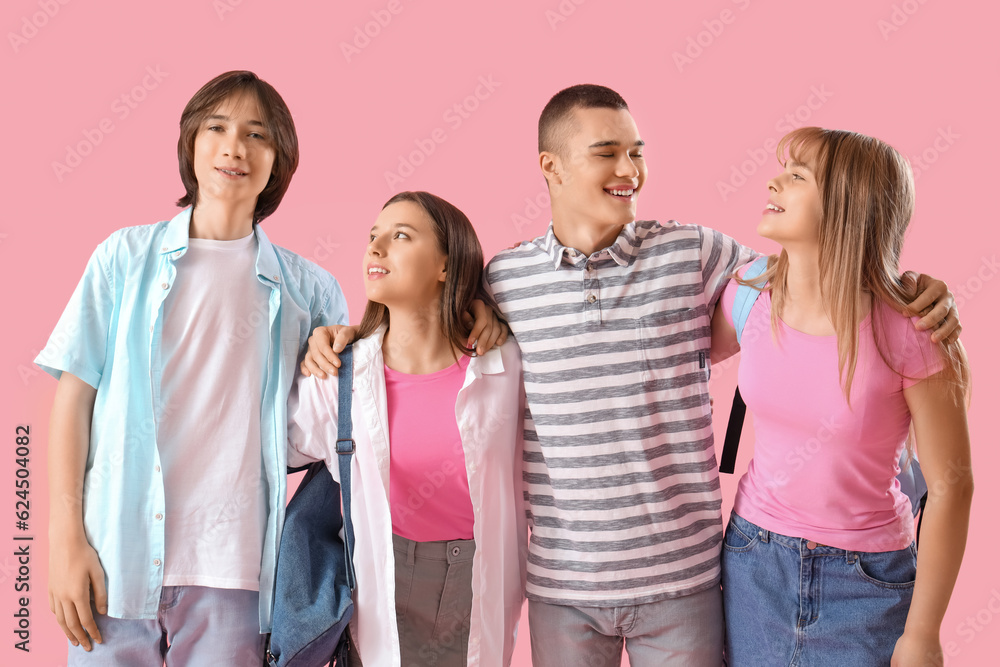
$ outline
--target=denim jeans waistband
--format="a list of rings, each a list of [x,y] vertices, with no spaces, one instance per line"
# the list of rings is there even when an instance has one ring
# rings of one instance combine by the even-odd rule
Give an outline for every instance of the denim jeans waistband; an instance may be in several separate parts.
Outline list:
[[[826,545],[804,538],[785,535],[768,530],[749,521],[733,512],[731,516],[731,520],[737,528],[749,538],[753,538],[756,534],[762,543],[774,543],[797,552],[803,557],[830,556],[841,556],[846,558],[848,562],[854,562],[858,554],[867,552],[856,550],[845,549]]]

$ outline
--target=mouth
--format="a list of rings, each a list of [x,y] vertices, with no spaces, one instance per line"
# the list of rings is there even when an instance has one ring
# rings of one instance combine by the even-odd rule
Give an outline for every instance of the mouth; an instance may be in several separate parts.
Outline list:
[[[634,187],[617,187],[613,188],[604,188],[604,191],[611,196],[620,201],[626,202],[630,202],[634,201],[636,190]]]
[[[786,210],[771,201],[768,201],[763,213],[768,214],[780,213]]]
[[[376,265],[369,265],[367,268],[367,275],[369,279],[373,280],[378,279],[390,273],[388,270],[383,267]]]
[[[221,173],[228,176],[233,177],[242,177],[248,175],[248,173],[237,169],[233,169],[219,168],[217,166],[216,170]]]

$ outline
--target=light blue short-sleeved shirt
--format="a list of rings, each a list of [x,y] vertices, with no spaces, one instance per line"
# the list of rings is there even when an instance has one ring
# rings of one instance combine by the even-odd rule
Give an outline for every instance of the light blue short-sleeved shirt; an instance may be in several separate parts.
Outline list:
[[[84,482],[83,512],[87,538],[99,555],[106,575],[109,616],[128,619],[156,619],[162,584],[165,547],[164,523],[155,517],[165,511],[163,478],[157,446],[157,415],[162,409],[159,392],[162,368],[160,351],[163,327],[163,305],[177,275],[176,262],[187,251],[191,209],[185,209],[170,221],[118,230],[98,247],[48,342],[34,362],[58,379],[64,371],[73,374],[97,389]],[[256,264],[258,279],[269,288],[269,338],[260,411],[261,454],[268,491],[268,513],[259,579],[261,632],[269,631],[276,558],[286,499],[286,403],[302,348],[315,326],[348,323],[347,303],[336,280],[326,271],[290,251],[272,245],[259,225],[254,227],[258,245]]]

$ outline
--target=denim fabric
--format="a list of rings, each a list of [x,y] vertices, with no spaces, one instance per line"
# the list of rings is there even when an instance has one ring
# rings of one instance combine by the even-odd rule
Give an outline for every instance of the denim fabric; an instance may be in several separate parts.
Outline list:
[[[867,667],[888,666],[896,642],[902,633],[912,597],[916,573],[916,546],[888,552],[858,552],[824,546],[808,540],[771,533],[733,513],[725,534],[722,561],[723,592],[726,627],[726,652],[729,667],[793,666],[798,667]]]
[[[263,659],[265,637],[259,633],[257,609],[259,594],[255,591],[192,586],[172,587],[162,587],[155,620],[125,620],[95,613],[95,619],[102,635],[103,643],[94,645],[91,652],[69,645],[68,667],[89,667],[165,665],[169,667],[260,667]]]

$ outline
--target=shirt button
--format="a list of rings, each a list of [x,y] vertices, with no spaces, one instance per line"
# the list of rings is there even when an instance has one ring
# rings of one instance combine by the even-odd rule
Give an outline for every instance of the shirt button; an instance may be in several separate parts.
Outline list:
[[[164,290],[168,289],[169,285],[169,283],[163,282],[161,286]]]
[[[588,296],[587,301],[590,303],[595,303],[597,299],[596,295],[590,294],[592,295]]]
[[[161,470],[160,466],[158,465],[156,466],[155,467],[155,472],[159,473]]]
[[[818,545],[816,542],[812,541],[808,541],[806,545],[806,547],[810,550],[811,550],[815,549]]]
[[[149,329],[150,332],[153,332],[154,331],[154,327],[152,324]]]
[[[279,277],[278,275],[274,275],[273,277],[272,275],[273,280],[277,282],[278,280],[279,282]]]
[[[157,558],[153,560],[153,565],[159,567],[161,564],[161,560]]]
[[[158,513],[155,515],[155,519],[157,520],[161,520],[163,519],[163,515],[162,513]]]

